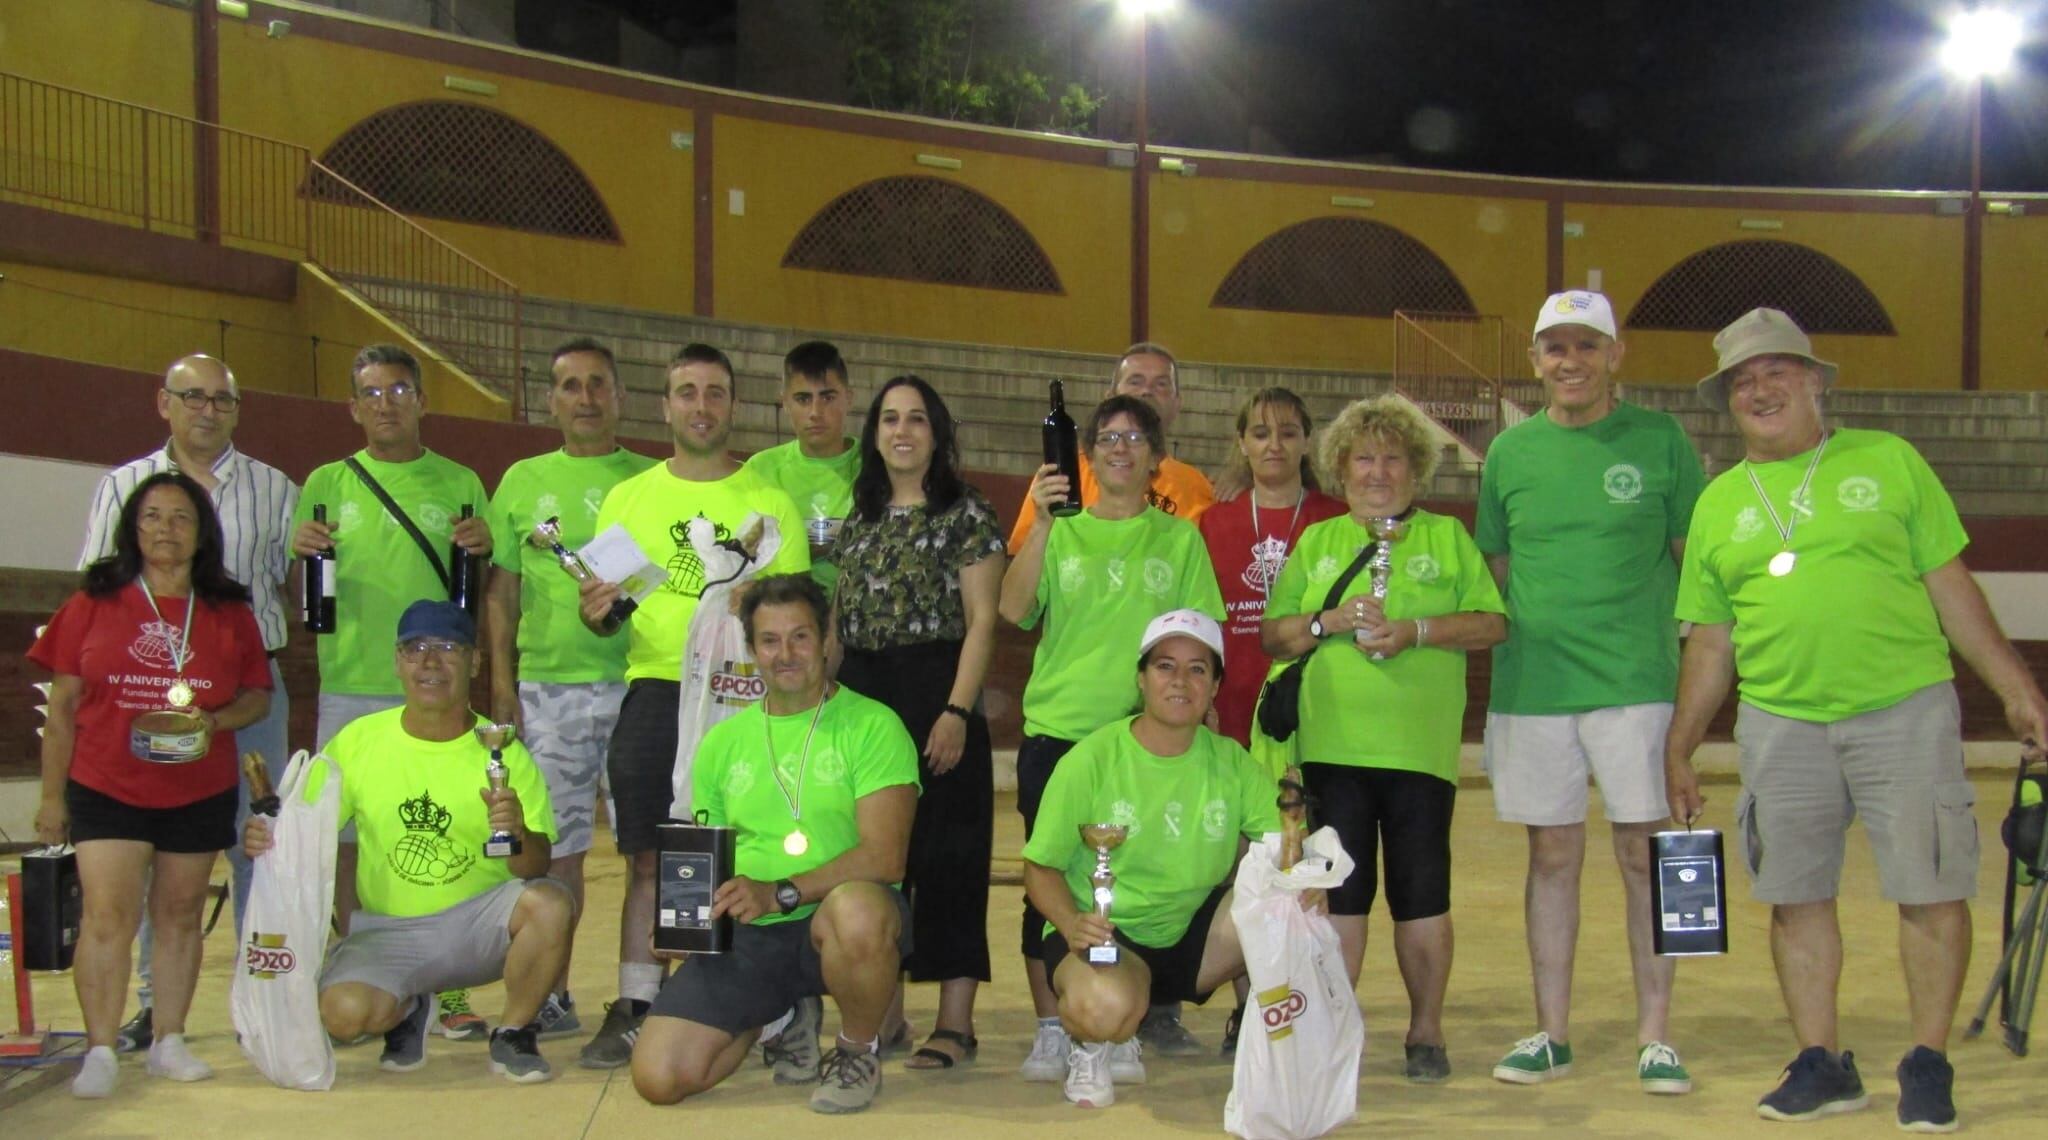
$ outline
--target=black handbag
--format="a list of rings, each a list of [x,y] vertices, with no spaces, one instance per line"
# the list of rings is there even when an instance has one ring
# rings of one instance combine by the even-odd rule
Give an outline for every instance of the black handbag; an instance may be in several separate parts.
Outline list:
[[[1264,683],[1257,712],[1258,726],[1265,735],[1278,742],[1288,741],[1300,727],[1300,693],[1306,666],[1315,649],[1311,649]],[[1332,584],[1322,610],[1334,609],[1342,600],[1342,593],[1378,548],[1379,542],[1369,542]]]
[[[70,847],[50,848],[26,852],[21,858],[22,899],[21,931],[23,944],[16,949],[23,968],[34,971],[58,971],[70,969],[81,931],[82,895],[75,852]]]

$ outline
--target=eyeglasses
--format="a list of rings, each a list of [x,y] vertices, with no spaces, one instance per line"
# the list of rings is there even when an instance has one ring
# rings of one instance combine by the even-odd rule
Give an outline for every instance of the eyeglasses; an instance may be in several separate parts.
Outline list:
[[[233,413],[241,401],[239,396],[231,392],[223,392],[210,394],[198,389],[177,390],[167,388],[163,390],[180,400],[191,411],[203,411],[210,402],[215,410],[222,413]]]
[[[399,654],[408,661],[418,661],[430,653],[440,657],[447,657],[469,648],[467,645],[449,640],[441,639],[416,638],[399,644]]]
[[[400,380],[384,386],[372,385],[363,385],[355,389],[355,396],[364,402],[373,403],[387,396],[392,403],[405,403],[417,397],[419,390],[418,386],[412,382]]]
[[[1113,448],[1119,441],[1133,448],[1147,442],[1147,434],[1138,428],[1122,431],[1100,431],[1095,437],[1095,442],[1098,447],[1106,449]]]

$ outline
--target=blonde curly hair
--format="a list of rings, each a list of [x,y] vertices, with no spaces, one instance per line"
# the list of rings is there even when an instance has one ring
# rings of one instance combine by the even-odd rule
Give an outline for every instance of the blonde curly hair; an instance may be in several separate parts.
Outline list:
[[[1418,492],[1430,482],[1439,460],[1439,450],[1427,423],[1408,401],[1392,393],[1358,400],[1345,408],[1325,431],[1317,455],[1329,485],[1340,493],[1345,484],[1344,470],[1356,445],[1364,439],[1395,442],[1405,450]]]

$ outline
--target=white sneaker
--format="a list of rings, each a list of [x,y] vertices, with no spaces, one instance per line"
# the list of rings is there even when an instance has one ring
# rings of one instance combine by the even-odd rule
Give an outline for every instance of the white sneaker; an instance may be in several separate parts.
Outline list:
[[[163,1077],[182,1082],[195,1082],[212,1078],[214,1073],[210,1066],[192,1055],[187,1048],[182,1034],[157,1036],[147,1055],[146,1070],[150,1075]]]
[[[1135,1085],[1146,1083],[1147,1076],[1142,1057],[1143,1048],[1138,1038],[1134,1037],[1127,1041],[1110,1044],[1108,1048],[1108,1074],[1116,1084]]]
[[[110,1096],[116,1087],[118,1076],[118,1062],[114,1049],[108,1046],[97,1046],[89,1048],[70,1087],[75,1098],[98,1099]]]
[[[1063,1027],[1056,1024],[1040,1024],[1031,1052],[1018,1070],[1019,1076],[1027,1082],[1053,1082],[1069,1078],[1069,1054],[1072,1044]]]
[[[1086,1108],[1103,1108],[1114,1104],[1115,1096],[1111,1072],[1114,1062],[1110,1059],[1116,1046],[1105,1043],[1073,1043],[1067,1059],[1068,1070],[1065,1081],[1065,1098],[1075,1105]]]

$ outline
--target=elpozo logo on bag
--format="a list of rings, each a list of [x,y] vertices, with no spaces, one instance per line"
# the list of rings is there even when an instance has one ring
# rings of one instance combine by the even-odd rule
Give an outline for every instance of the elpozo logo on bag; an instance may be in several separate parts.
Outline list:
[[[744,705],[756,702],[765,695],[765,680],[759,675],[757,666],[750,662],[726,660],[711,676],[709,682],[711,696],[716,703]]]
[[[287,945],[287,936],[283,934],[268,934],[252,931],[245,950],[244,963],[250,976],[261,979],[273,979],[294,972],[297,964],[296,955]]]
[[[1283,985],[1256,994],[1264,1027],[1270,1041],[1277,1041],[1292,1035],[1293,1022],[1306,1011],[1307,999],[1302,991]]]

